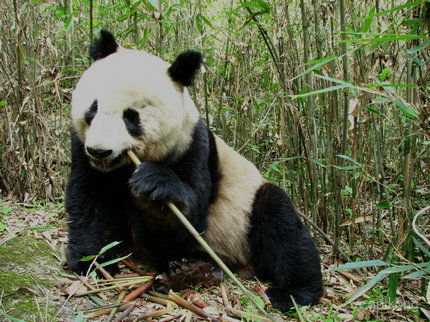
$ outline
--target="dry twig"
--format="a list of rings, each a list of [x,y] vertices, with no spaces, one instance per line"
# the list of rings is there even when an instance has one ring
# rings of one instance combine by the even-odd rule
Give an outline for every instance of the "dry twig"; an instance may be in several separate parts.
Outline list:
[[[152,286],[153,282],[153,280],[150,281],[140,286],[133,291],[126,295],[122,301],[122,302],[126,303],[131,301],[146,291]]]
[[[219,319],[206,312],[192,303],[186,300],[171,290],[169,292],[169,299],[180,305],[185,308],[203,317],[212,321],[220,321]]]

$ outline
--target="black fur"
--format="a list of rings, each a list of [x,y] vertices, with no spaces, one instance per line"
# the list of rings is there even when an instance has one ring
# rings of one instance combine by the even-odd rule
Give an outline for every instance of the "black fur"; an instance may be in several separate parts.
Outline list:
[[[109,172],[101,172],[91,167],[83,146],[74,128],[72,134],[72,159],[71,172],[66,189],[65,207],[68,214],[69,245],[68,252],[68,263],[71,270],[80,273],[85,273],[89,263],[78,260],[89,255],[96,255],[102,247],[114,241],[122,241],[127,242],[129,238],[123,235],[127,228],[127,218],[123,215],[127,212],[128,205],[132,205],[134,201],[128,190],[127,181],[134,170],[132,166],[119,169]],[[117,252],[108,252],[104,259],[110,259]]]
[[[188,51],[179,55],[176,59],[168,69],[169,76],[175,81],[179,82],[184,86],[191,86],[197,73],[201,66],[203,59],[202,53],[195,51]]]
[[[94,101],[91,105],[89,109],[85,112],[84,117],[84,119],[88,126],[89,125],[90,125],[92,121],[97,113],[98,109],[98,105],[97,100],[94,100]]]
[[[273,282],[273,287],[266,291],[274,307],[286,312],[293,307],[290,297],[292,294],[297,304],[303,305],[316,304],[322,293],[322,277],[318,252],[313,239],[308,231],[299,218],[289,198],[282,189],[271,183],[264,183],[257,192],[253,204],[251,219],[251,228],[248,235],[251,252],[251,260],[258,278]]]
[[[214,185],[211,178],[216,175],[210,172],[208,166],[209,158],[215,158],[209,151],[209,135],[206,127],[200,119],[195,128],[192,142],[188,150],[177,161],[168,156],[163,162],[143,162],[136,171],[131,167],[125,167],[109,172],[100,172],[90,166],[82,144],[74,131],[72,133],[72,167],[66,193],[66,210],[69,216],[69,239],[68,262],[71,269],[81,273],[85,271],[86,264],[78,261],[84,256],[97,254],[102,247],[115,240],[124,240],[123,247],[128,253],[131,249],[161,271],[167,271],[169,262],[184,257],[199,257],[196,241],[165,205],[165,199],[174,201],[184,212],[188,219],[197,230],[203,233],[206,227],[206,215]],[[137,199],[133,196],[132,192],[137,195]]]
[[[96,39],[91,43],[89,47],[89,51],[90,57],[94,59],[94,60],[98,60],[104,58],[113,53],[117,51],[118,47],[119,47],[115,40],[113,35],[109,31],[101,30],[100,34],[100,38]]]
[[[142,127],[140,123],[140,119],[139,114],[136,110],[129,108],[123,112],[123,119],[126,126],[126,128],[128,132],[131,136],[138,137],[142,135],[143,131]]]

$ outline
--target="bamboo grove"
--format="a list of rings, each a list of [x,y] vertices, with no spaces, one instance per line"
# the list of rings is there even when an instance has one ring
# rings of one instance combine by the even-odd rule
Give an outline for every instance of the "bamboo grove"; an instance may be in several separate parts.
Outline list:
[[[287,190],[300,211],[334,238],[335,247],[340,246],[352,256],[378,257],[402,248],[409,259],[413,258],[416,250],[411,234],[411,222],[414,214],[429,204],[430,162],[429,55],[430,3],[425,1],[397,1],[393,0],[285,1],[218,1],[66,0],[60,1],[15,0],[2,2],[1,20],[0,147],[2,154],[0,165],[0,186],[2,195],[20,200],[40,200],[61,202],[70,159],[69,143],[71,90],[82,71],[90,64],[86,46],[101,28],[111,30],[125,47],[134,47],[154,53],[169,61],[184,49],[198,49],[205,54],[205,66],[192,93],[204,119],[214,131],[257,165],[268,178]]]

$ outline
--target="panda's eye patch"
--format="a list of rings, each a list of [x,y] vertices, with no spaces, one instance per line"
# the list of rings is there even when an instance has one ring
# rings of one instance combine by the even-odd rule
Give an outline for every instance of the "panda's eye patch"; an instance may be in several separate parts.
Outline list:
[[[85,122],[89,125],[90,125],[96,114],[98,109],[98,105],[97,100],[94,100],[94,101],[90,107],[85,113],[84,116]]]
[[[127,131],[128,131],[131,136],[139,137],[142,133],[142,128],[140,124],[140,119],[139,114],[136,110],[132,109],[129,108],[123,112],[123,119],[125,123]]]

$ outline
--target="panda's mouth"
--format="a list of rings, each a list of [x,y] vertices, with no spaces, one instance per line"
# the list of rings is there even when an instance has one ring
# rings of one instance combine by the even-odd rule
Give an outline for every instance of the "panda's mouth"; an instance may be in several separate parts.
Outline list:
[[[123,164],[122,160],[123,161],[126,155],[126,151],[124,151],[114,158],[106,159],[99,159],[91,157],[90,158],[90,163],[93,167],[102,171],[107,172],[119,167]]]

